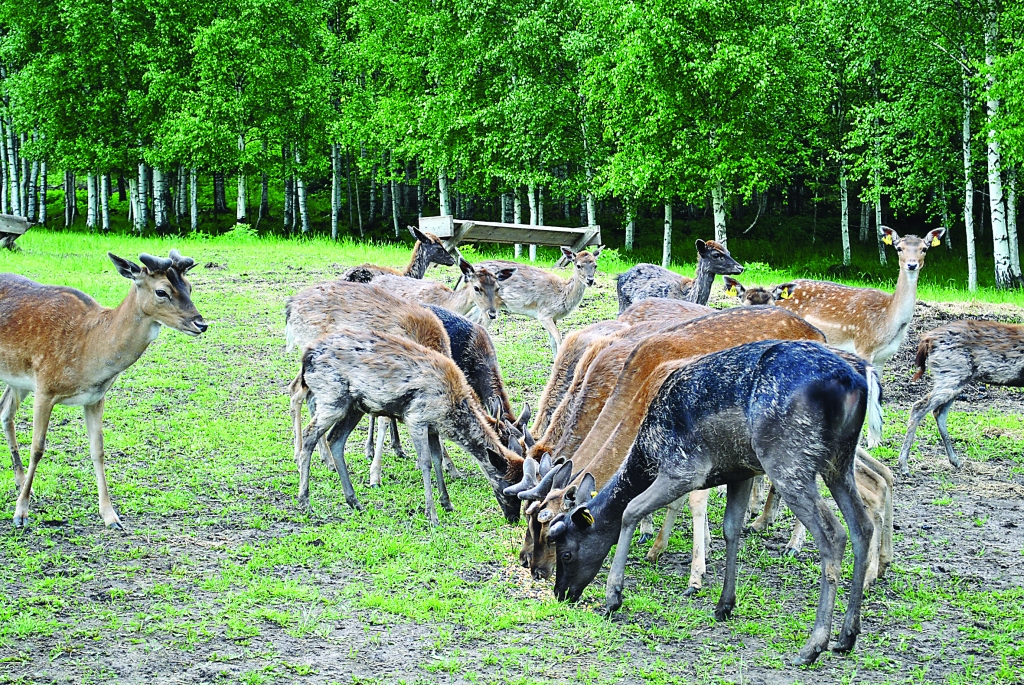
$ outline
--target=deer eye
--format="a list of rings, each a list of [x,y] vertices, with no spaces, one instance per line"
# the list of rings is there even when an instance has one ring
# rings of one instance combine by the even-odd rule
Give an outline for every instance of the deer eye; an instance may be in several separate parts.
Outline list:
[[[561,557],[563,561],[570,561],[572,558],[572,553],[568,551],[561,553]]]
[[[168,298],[168,294],[163,290],[161,289],[157,289],[159,290],[155,290],[155,295],[160,298]]]

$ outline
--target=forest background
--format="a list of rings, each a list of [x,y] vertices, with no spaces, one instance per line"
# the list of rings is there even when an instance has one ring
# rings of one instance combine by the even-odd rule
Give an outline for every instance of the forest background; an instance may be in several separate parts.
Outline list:
[[[693,260],[682,240],[712,235],[749,259],[804,260],[836,275],[871,278],[871,265],[886,261],[876,226],[912,232],[935,224],[948,226],[945,278],[959,288],[1014,288],[1022,283],[1016,227],[1017,170],[1024,159],[1024,4],[994,0],[912,0],[899,4],[864,0],[651,0],[643,3],[602,0],[224,0],[5,0],[0,6],[0,210],[50,225],[145,233],[219,232],[238,225],[263,233],[384,238],[424,213],[550,225],[602,224],[604,242],[656,261]]]

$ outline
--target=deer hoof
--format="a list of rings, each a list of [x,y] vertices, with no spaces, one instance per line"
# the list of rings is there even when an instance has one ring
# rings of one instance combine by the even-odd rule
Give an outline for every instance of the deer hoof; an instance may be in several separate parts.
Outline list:
[[[13,521],[13,526],[16,528],[23,528],[27,527],[27,516],[23,515],[15,514]]]
[[[695,595],[699,592],[699,588],[693,586],[689,586],[683,591],[682,596],[685,597],[690,597]]]
[[[798,549],[788,547],[783,551],[783,556],[787,558],[792,558],[794,559],[798,557],[799,553]]]
[[[642,533],[637,540],[637,544],[644,544],[648,542],[653,539],[653,535],[649,533]]]

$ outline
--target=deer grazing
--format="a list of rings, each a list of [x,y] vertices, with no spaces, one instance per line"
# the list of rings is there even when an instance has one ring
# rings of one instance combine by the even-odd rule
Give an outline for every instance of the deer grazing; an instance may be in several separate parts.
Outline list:
[[[439,264],[443,266],[453,266],[456,262],[438,237],[428,232],[421,232],[417,227],[409,226],[408,229],[416,240],[409,263],[404,270],[399,270],[388,267],[369,264],[365,264],[349,268],[342,275],[341,280],[367,283],[382,275],[390,275],[403,276],[416,279],[422,279],[431,264]]]
[[[478,265],[496,273],[502,269],[517,268],[515,276],[502,281],[498,292],[502,309],[508,312],[537,319],[548,333],[553,353],[556,356],[562,339],[556,324],[577,309],[588,285],[593,285],[597,264],[602,248],[598,247],[593,252],[583,251],[575,253],[564,245],[561,249],[563,255],[573,266],[573,275],[567,280],[540,268],[499,260],[484,261]],[[484,319],[480,322],[487,326],[488,322]]]
[[[438,525],[431,483],[431,466],[435,474],[442,508],[453,511],[444,483],[441,461],[441,434],[458,443],[478,461],[508,522],[519,520],[520,500],[503,494],[503,489],[521,477],[523,459],[502,446],[486,420],[483,410],[460,370],[449,357],[402,337],[362,329],[340,328],[305,348],[297,393],[311,405],[311,418],[296,456],[300,474],[299,502],[309,509],[309,465],[313,448],[330,430],[329,441],[339,475],[347,470],[342,456],[348,436],[365,413],[400,417],[406,423],[417,453],[417,464],[423,476],[426,513],[432,525]]]
[[[617,317],[616,321],[632,325],[644,322],[664,321],[668,323],[684,321],[716,311],[704,302],[700,303],[659,297],[650,297],[631,305]]]
[[[939,244],[946,231],[944,227],[933,229],[922,238],[913,235],[899,236],[892,228],[881,226],[885,243],[894,246],[898,253],[900,269],[895,291],[888,293],[875,289],[844,286],[827,281],[797,280],[790,286],[775,287],[776,304],[800,315],[824,333],[830,345],[854,353],[881,369],[896,352],[905,340],[915,309],[918,280],[928,249]]]
[[[633,534],[640,519],[694,490],[728,485],[724,527],[728,557],[723,590],[714,612],[717,620],[727,620],[735,607],[738,548],[754,475],[768,474],[799,520],[811,530],[821,555],[821,589],[814,628],[794,663],[810,665],[829,644],[833,613],[847,537],[842,525],[825,505],[815,482],[819,476],[827,484],[849,528],[854,550],[853,578],[843,627],[834,649],[840,653],[852,650],[860,630],[860,616],[872,524],[855,489],[854,458],[868,399],[867,377],[875,371],[862,361],[856,367],[821,344],[801,341],[762,341],[714,353],[672,371],[653,399],[622,467],[594,497],[594,477],[587,475],[577,488],[578,504],[552,521],[548,535],[557,548],[556,598],[576,601],[597,574],[612,545],[618,542],[606,585],[605,608],[612,612],[621,606],[625,567]]]
[[[957,469],[961,464],[947,429],[947,417],[953,402],[968,384],[975,382],[1014,387],[1024,387],[1024,326],[987,321],[966,319],[941,326],[926,333],[921,337],[916,355],[917,372],[913,380],[920,379],[927,368],[931,372],[932,388],[926,396],[913,404],[899,459],[899,467],[902,475],[910,475],[908,462],[917,427],[929,412],[933,414],[950,464]]]
[[[491,269],[481,265],[475,267],[461,257],[458,264],[467,283],[462,287],[454,291],[440,282],[389,275],[382,275],[373,280],[373,284],[398,297],[426,304],[435,304],[463,315],[475,308],[491,320],[497,316],[498,299],[498,287],[516,274],[518,267],[510,267]]]
[[[788,293],[792,291],[795,286],[794,282],[781,284],[770,290],[762,286],[746,288],[736,279],[727,276],[723,278],[726,295],[739,298],[741,306],[773,305],[783,292]]]
[[[635,303],[651,297],[659,297],[684,300],[703,304],[707,303],[715,275],[735,275],[743,272],[743,267],[732,258],[726,247],[714,241],[696,240],[698,256],[696,277],[692,280],[656,265],[645,263],[638,264],[617,277],[617,290],[620,315]]]
[[[119,274],[133,282],[122,304],[112,309],[101,306],[86,294],[69,287],[42,285],[15,274],[0,274],[0,378],[7,386],[0,400],[0,417],[12,456],[16,485],[19,491],[13,520],[15,528],[27,525],[32,482],[44,452],[45,439],[53,407],[58,404],[83,407],[90,448],[97,482],[100,514],[106,526],[123,530],[122,523],[110,500],[105,475],[102,423],[105,395],[118,376],[140,358],[163,325],[196,337],[209,328],[191,300],[192,287],[185,276],[196,263],[172,249],[169,259],[140,254],[141,265],[108,253]],[[13,417],[28,393],[34,393],[32,443],[28,472],[24,471],[17,444]]]

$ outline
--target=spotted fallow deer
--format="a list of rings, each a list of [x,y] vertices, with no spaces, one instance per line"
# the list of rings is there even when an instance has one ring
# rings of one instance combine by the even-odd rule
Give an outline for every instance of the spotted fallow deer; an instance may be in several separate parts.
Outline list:
[[[497,315],[497,309],[501,300],[498,295],[499,288],[517,273],[519,266],[492,268],[482,265],[475,266],[460,258],[459,265],[467,284],[454,291],[440,282],[389,275],[383,275],[373,280],[373,284],[398,297],[426,304],[433,304],[444,307],[463,316],[475,308],[484,314],[487,319],[494,319]]]
[[[106,526],[123,530],[122,523],[110,500],[105,476],[102,423],[105,395],[118,376],[139,359],[164,325],[195,337],[206,331],[208,326],[191,300],[191,285],[184,276],[196,263],[172,249],[169,259],[140,254],[141,265],[108,253],[119,274],[133,282],[122,304],[112,309],[101,306],[85,293],[69,287],[42,285],[15,274],[0,274],[0,378],[7,386],[0,400],[0,419],[11,451],[18,496],[13,522],[16,528],[27,525],[32,483],[44,451],[45,439],[53,407],[58,404],[83,407],[98,490],[100,514]],[[16,410],[29,393],[34,393],[32,443],[28,473],[24,472],[17,445],[14,420]]]
[[[738,298],[741,306],[751,306],[774,305],[782,292],[790,293],[795,286],[794,282],[781,284],[772,289],[761,286],[751,287],[745,287],[736,279],[727,276],[723,277],[725,294]]]
[[[503,489],[521,477],[523,459],[504,448],[488,424],[475,394],[454,362],[447,356],[400,336],[342,327],[316,341],[304,350],[298,390],[311,407],[311,418],[296,456],[300,474],[299,502],[309,509],[309,466],[313,447],[329,432],[332,451],[339,474],[346,473],[346,464],[340,459],[348,436],[365,412],[401,417],[409,429],[418,455],[417,464],[423,476],[426,512],[431,524],[438,524],[431,486],[431,466],[435,472],[442,508],[452,511],[442,475],[440,434],[458,443],[476,459],[492,487],[506,519],[515,523],[520,517],[520,502],[516,497],[503,494]]]
[[[592,252],[582,251],[575,253],[567,247],[561,247],[562,254],[573,266],[573,275],[567,280],[545,270],[531,266],[500,260],[483,261],[477,265],[496,273],[502,269],[517,268],[515,275],[499,284],[498,293],[503,311],[537,319],[548,333],[553,354],[556,355],[562,338],[556,323],[576,310],[582,300],[587,287],[593,283],[602,246]],[[483,315],[480,321],[486,327],[489,323]]]
[[[653,264],[640,263],[617,277],[617,291],[620,315],[635,303],[651,297],[677,299],[706,304],[710,293],[715,275],[734,275],[742,273],[744,268],[734,260],[724,246],[714,241],[696,240],[698,259],[695,279],[690,279]]]
[[[403,271],[389,267],[370,264],[364,264],[347,269],[342,275],[342,280],[367,283],[382,275],[390,275],[403,276],[421,280],[431,264],[438,264],[444,266],[453,266],[456,262],[438,237],[428,232],[421,232],[417,227],[409,226],[408,229],[416,240],[409,263]]]
[[[927,367],[931,374],[932,389],[928,394],[913,404],[899,459],[899,467],[903,475],[909,475],[908,459],[918,425],[929,412],[933,414],[950,464],[958,468],[962,463],[955,451],[947,429],[947,417],[953,402],[969,383],[978,382],[1011,387],[1024,387],[1024,326],[994,322],[967,319],[950,323],[929,331],[921,337],[916,356],[917,371],[913,380],[921,379]]]
[[[825,281],[797,280],[790,289],[779,285],[775,290],[779,298],[776,304],[798,314],[823,332],[830,345],[855,354],[869,362],[882,371],[886,362],[893,356],[905,340],[915,309],[918,280],[928,248],[939,245],[946,228],[931,229],[922,239],[913,235],[899,236],[893,229],[883,226],[884,242],[894,246],[899,256],[899,274],[894,293],[887,293],[877,289],[852,287]],[[881,423],[881,417],[869,416],[869,421]]]

